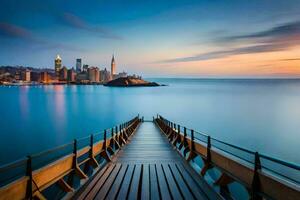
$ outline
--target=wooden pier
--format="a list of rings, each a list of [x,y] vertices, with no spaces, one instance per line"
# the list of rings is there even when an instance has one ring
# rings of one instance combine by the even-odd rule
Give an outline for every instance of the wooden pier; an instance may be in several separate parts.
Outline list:
[[[140,126],[134,136],[130,138],[128,143],[108,165],[100,171],[90,183],[79,192],[75,199],[221,199],[219,195],[204,181],[172,147],[167,138],[163,136],[158,128],[151,122],[143,122]]]
[[[85,199],[234,199],[229,188],[231,183],[236,183],[247,189],[250,199],[300,199],[299,166],[294,164],[283,161],[223,142],[206,135],[176,124],[158,115],[153,121],[146,121],[138,117],[114,127],[78,140],[74,140],[73,142],[26,158],[4,166],[0,167],[0,199]],[[212,172],[220,175],[212,182],[206,180]],[[268,165],[264,164],[265,160],[275,163],[279,172]],[[286,167],[292,175],[283,173]],[[25,168],[25,172],[21,174],[19,168]],[[241,153],[249,155],[241,157]]]

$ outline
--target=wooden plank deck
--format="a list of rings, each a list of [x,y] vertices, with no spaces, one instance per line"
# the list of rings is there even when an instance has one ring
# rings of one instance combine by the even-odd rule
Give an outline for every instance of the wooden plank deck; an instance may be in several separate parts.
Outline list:
[[[165,199],[221,199],[206,183],[171,146],[166,138],[152,122],[143,122],[140,126],[135,134],[130,138],[130,142],[117,154],[109,164],[97,173],[91,182],[82,190],[75,195],[76,199]]]

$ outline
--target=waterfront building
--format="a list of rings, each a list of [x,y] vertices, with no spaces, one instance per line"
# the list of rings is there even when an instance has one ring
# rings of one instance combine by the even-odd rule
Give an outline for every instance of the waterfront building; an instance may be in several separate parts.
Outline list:
[[[89,65],[85,64],[83,66],[83,72],[87,72],[88,70]]]
[[[89,68],[88,69],[88,77],[90,82],[93,83],[98,83],[99,81],[99,69],[96,67],[91,67]]]
[[[21,80],[21,76],[20,71],[16,71],[14,75],[14,79],[17,81]]]
[[[76,59],[76,69],[77,73],[81,72],[82,70],[82,60],[83,59],[80,58]]]
[[[116,65],[114,55],[112,56],[111,65],[111,78],[114,79],[114,75],[116,74]]]
[[[14,78],[14,77],[11,73],[7,72],[0,72],[0,85],[2,83],[6,84],[4,83],[9,83],[13,82]]]
[[[40,76],[41,76],[39,71],[31,71],[30,76],[31,81],[37,82],[40,81]]]
[[[76,73],[74,69],[72,68],[73,69],[69,69],[67,75],[67,81],[70,82],[75,82],[76,80]]]
[[[62,67],[62,60],[60,56],[58,54],[55,60],[55,73],[56,77],[59,77],[59,74]]]
[[[100,71],[100,81],[104,83],[105,83],[111,80],[111,74],[105,67],[105,69]]]
[[[27,69],[26,69],[22,71],[21,76],[22,81],[26,82],[30,82],[31,80],[31,71]]]
[[[50,76],[47,71],[43,71],[45,72],[41,72],[40,77],[40,82],[43,83],[49,83],[50,81]]]
[[[60,71],[59,80],[62,81],[66,81],[67,79],[67,73],[68,71],[66,67],[64,66]]]
[[[88,74],[86,73],[80,72],[82,73],[77,73],[76,76],[76,81],[80,83],[88,83],[89,82],[88,78]]]

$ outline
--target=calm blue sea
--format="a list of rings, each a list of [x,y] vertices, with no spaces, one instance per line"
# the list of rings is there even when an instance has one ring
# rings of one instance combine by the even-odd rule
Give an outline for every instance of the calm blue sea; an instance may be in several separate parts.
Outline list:
[[[54,147],[69,142],[73,139],[83,137],[127,120],[139,114],[149,119],[158,113],[169,119],[222,140],[289,161],[300,163],[300,80],[231,80],[209,79],[151,79],[161,83],[169,85],[164,87],[134,88],[112,88],[101,86],[42,86],[0,87],[0,164],[6,163],[30,154]]]

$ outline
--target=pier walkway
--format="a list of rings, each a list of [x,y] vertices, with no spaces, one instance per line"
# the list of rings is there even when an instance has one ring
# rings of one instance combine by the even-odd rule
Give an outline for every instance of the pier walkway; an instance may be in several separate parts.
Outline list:
[[[186,162],[173,148],[168,141],[168,140],[160,131],[153,122],[143,122],[134,135],[129,140],[128,144],[113,158],[112,162],[98,173],[90,184],[78,195],[77,199],[218,199],[220,198],[208,185]]]
[[[128,121],[97,133],[79,139],[75,139],[71,142],[24,158],[0,167],[0,200],[23,199],[77,199],[82,200],[122,199],[200,199],[235,199],[248,198],[252,200],[273,199],[284,199],[289,200],[300,199],[300,166],[295,163],[291,163],[225,142],[177,124],[158,115],[151,121],[145,121],[138,116]]]

